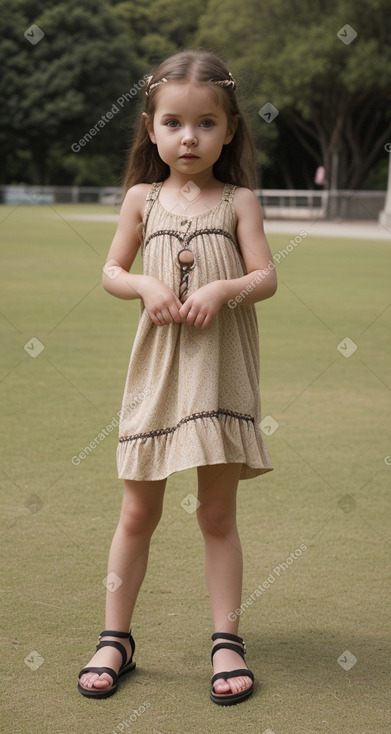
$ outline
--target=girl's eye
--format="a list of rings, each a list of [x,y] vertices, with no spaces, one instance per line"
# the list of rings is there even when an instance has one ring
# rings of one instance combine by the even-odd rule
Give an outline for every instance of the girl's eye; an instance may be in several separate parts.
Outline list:
[[[214,124],[212,120],[204,120],[203,122],[202,120],[201,126],[206,127],[204,128],[209,128],[213,126],[213,124]]]
[[[176,120],[168,120],[166,123],[167,127],[172,128],[173,128],[177,127],[178,123]]]

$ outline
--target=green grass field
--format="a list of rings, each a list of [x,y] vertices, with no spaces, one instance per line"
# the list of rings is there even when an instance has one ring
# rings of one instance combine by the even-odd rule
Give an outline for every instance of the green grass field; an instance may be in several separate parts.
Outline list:
[[[209,701],[211,613],[203,573],[203,544],[195,516],[186,513],[179,502],[190,492],[196,493],[196,470],[179,473],[168,479],[163,518],[152,541],[149,568],[131,628],[136,640],[137,674],[124,679],[116,696],[104,701],[89,701],[76,692],[77,673],[91,657],[103,621],[107,554],[120,509],[122,484],[115,476],[116,429],[76,466],[72,462],[119,411],[129,357],[139,315],[138,303],[116,300],[101,288],[101,270],[116,226],[112,223],[66,220],[74,212],[114,213],[108,206],[0,207],[2,267],[1,308],[2,502],[0,546],[2,554],[2,725],[11,734],[109,734],[113,732],[253,734],[388,734],[390,730],[390,479],[391,473],[389,352],[390,316],[390,242],[307,237],[278,267],[279,289],[273,299],[257,305],[261,340],[261,388],[263,416],[271,416],[280,426],[266,441],[276,469],[268,475],[240,483],[238,517],[245,562],[243,602],[271,575],[271,584],[242,611],[240,631],[248,646],[247,662],[256,676],[256,694],[240,706],[218,707]],[[290,237],[272,234],[269,239],[273,252],[285,247]],[[306,548],[295,560],[285,563],[302,543]]]

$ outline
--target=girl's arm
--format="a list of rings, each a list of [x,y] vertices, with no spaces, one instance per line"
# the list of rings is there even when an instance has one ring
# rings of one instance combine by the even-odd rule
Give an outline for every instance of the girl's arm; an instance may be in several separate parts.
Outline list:
[[[128,273],[137,255],[140,244],[138,233],[138,227],[142,222],[146,193],[145,187],[141,184],[129,189],[122,204],[117,229],[108,253],[107,260],[103,269],[102,282],[103,288],[112,295],[122,299],[133,299],[141,297],[142,284],[144,276]]]
[[[106,263],[103,268],[102,285],[107,292],[121,299],[132,299],[141,298],[150,317],[155,325],[160,326],[174,322],[179,323],[183,320],[179,314],[181,303],[168,286],[156,278],[147,275],[130,273],[129,271],[136,257],[140,244],[140,239],[138,233],[142,223],[146,197],[150,184],[139,184],[129,189],[122,204],[118,226],[109,251]]]
[[[232,306],[252,304],[273,296],[277,288],[277,280],[276,271],[271,252],[264,231],[262,210],[256,195],[248,189],[240,188],[235,191],[234,203],[238,219],[237,224],[237,237],[247,274],[240,278],[224,281],[220,281],[225,303]]]

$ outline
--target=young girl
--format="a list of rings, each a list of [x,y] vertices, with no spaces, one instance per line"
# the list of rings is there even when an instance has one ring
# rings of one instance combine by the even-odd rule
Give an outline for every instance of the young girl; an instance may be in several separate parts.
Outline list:
[[[124,480],[123,505],[109,555],[105,630],[100,636],[96,654],[79,675],[78,690],[87,697],[104,698],[117,691],[119,677],[134,669],[135,644],[129,628],[136,599],[146,571],[150,540],[161,516],[166,480],[171,473],[197,466],[198,482],[197,517],[205,543],[205,574],[213,612],[212,676],[210,695],[214,703],[226,705],[241,702],[253,692],[254,675],[244,663],[245,643],[238,635],[238,616],[234,613],[241,603],[242,577],[242,552],[236,524],[236,495],[239,480],[255,477],[272,469],[270,458],[263,444],[260,423],[258,327],[254,303],[274,295],[277,277],[263,228],[262,212],[252,188],[255,184],[253,150],[248,129],[238,107],[233,76],[213,53],[188,49],[165,60],[148,79],[138,133],[131,151],[125,183],[127,191],[103,276],[103,286],[110,294],[123,299],[140,299],[141,316],[133,347],[122,405],[117,456],[118,476]],[[142,239],[143,275],[129,273]]]

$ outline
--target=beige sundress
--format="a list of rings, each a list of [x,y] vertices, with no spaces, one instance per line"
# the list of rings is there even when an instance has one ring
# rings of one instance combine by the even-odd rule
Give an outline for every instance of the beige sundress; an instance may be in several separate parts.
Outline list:
[[[243,463],[240,479],[252,478],[273,469],[270,458],[262,439],[259,386],[259,347],[257,318],[254,305],[243,305],[232,308],[226,303],[222,306],[209,327],[204,330],[189,326],[185,323],[155,326],[140,300],[141,315],[132,350],[122,403],[117,454],[118,477],[123,479],[154,480],[165,478],[175,472],[197,466],[230,463]],[[238,278],[246,273],[236,236],[236,217],[233,204],[235,186],[226,184],[220,203],[204,213],[190,216],[171,213],[164,208],[158,198],[162,182],[152,184],[147,196],[142,250],[143,272],[159,279],[168,285],[178,297],[183,273],[178,262],[178,253],[183,249],[191,250],[194,256],[194,266],[187,276],[188,295],[213,280]]]

